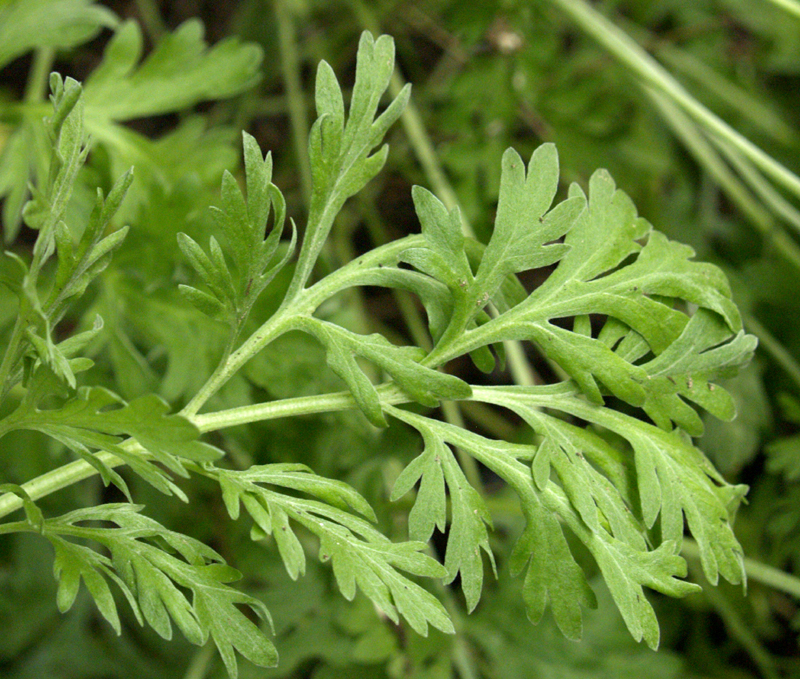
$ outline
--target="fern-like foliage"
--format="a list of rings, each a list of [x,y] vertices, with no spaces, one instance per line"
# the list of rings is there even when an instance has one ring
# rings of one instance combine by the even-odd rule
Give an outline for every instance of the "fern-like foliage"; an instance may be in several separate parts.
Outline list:
[[[459,579],[470,611],[483,590],[485,560],[496,570],[490,539],[492,517],[480,489],[470,484],[455,449],[501,477],[516,494],[526,525],[511,556],[511,572],[525,574],[523,592],[529,618],[536,623],[549,605],[565,636],[581,637],[583,608],[597,605],[581,558],[571,551],[576,538],[594,559],[633,637],[656,648],[660,629],[644,587],[678,598],[695,590],[679,552],[685,530],[696,538],[708,580],[743,581],[742,555],[731,525],[745,488],[727,484],[691,440],[703,432],[697,406],[725,420],[734,417],[733,400],[717,382],[749,361],[756,341],[744,333],[724,275],[713,266],[692,261],[693,251],[655,232],[604,170],[594,173],[586,192],[574,184],[560,203],[557,150],[547,143],[527,163],[512,149],[504,154],[498,210],[491,238],[485,246],[463,236],[460,215],[419,186],[412,193],[422,232],[376,248],[315,282],[311,276],[341,206],[379,172],[389,151],[382,140],[408,101],[408,88],[379,112],[394,66],[394,42],[365,33],[360,40],[355,83],[348,111],[332,68],[323,62],[317,74],[317,120],[309,135],[313,185],[308,221],[285,295],[270,318],[252,319],[258,298],[292,259],[298,229],[284,240],[285,200],[272,181],[272,160],[244,134],[244,192],[230,173],[223,177],[221,209],[214,212],[221,233],[204,248],[185,234],[178,245],[200,281],[180,288],[186,300],[223,326],[229,340],[215,372],[179,414],[153,393],[127,402],[104,387],[78,384],[93,363],[80,352],[104,329],[99,319],[91,329],[58,342],[54,329],[127,235],[113,221],[132,179],[125,173],[105,198],[101,193],[77,243],[64,222],[67,203],[88,150],[81,86],[52,76],[53,114],[46,125],[52,148],[47,179],[37,185],[23,215],[39,234],[31,256],[8,281],[20,308],[0,368],[0,387],[9,404],[0,431],[36,430],[65,445],[79,460],[25,485],[2,485],[0,516],[24,508],[26,520],[0,524],[0,532],[35,531],[54,547],[59,609],[69,609],[82,582],[116,632],[122,628],[110,582],[122,593],[137,620],[169,639],[173,621],[192,644],[214,640],[231,677],[238,675],[235,651],[262,667],[277,663],[277,649],[241,605],[269,621],[264,604],[228,585],[240,576],[214,550],[145,516],[116,467],[124,465],[159,491],[191,501],[176,477],[202,476],[217,483],[230,519],[239,520],[242,505],[252,521],[252,539],[271,537],[292,579],[306,572],[306,541],[314,538],[343,595],[350,600],[360,588],[387,617],[424,635],[430,626],[452,633],[453,625],[442,603],[411,577]],[[273,417],[355,407],[376,427],[398,421],[419,431],[423,450],[396,479],[393,500],[418,488],[409,520],[411,542],[393,543],[376,526],[371,505],[352,488],[294,463],[235,468],[199,436],[205,431]],[[91,126],[112,147],[119,121],[237,92],[250,81],[257,54],[231,42],[206,51],[196,26],[185,26],[167,38],[139,67],[139,31],[128,23],[118,31],[85,91]],[[328,364],[349,391],[197,414],[249,359],[290,330],[307,334],[322,346]],[[413,292],[425,308],[434,349],[396,345],[379,334],[360,335],[325,318],[319,307],[344,289],[376,285]],[[526,342],[565,379],[554,385],[485,387],[446,372],[453,361],[468,354],[480,370],[492,372],[506,342]],[[492,439],[440,420],[433,410],[444,400],[472,400],[510,410],[530,426],[538,442],[524,445]],[[132,504],[105,504],[46,519],[35,500],[94,473],[121,490]],[[541,285],[528,294],[515,274],[551,266]],[[435,529],[447,534],[443,566],[425,551]],[[49,285],[39,276],[53,256],[58,261]],[[239,78],[220,84],[217,62]],[[370,362],[386,380],[377,385],[362,362]],[[248,320],[259,327],[245,338]]]

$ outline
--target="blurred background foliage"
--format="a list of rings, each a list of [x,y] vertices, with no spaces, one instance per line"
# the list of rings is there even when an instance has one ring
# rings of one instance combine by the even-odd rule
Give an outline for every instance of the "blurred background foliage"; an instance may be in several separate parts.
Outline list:
[[[88,326],[99,312],[107,324],[91,350],[99,364],[92,375],[128,398],[155,390],[179,407],[203,383],[222,351],[223,333],[177,297],[176,285],[189,277],[175,244],[178,230],[206,242],[223,170],[240,171],[239,130],[249,130],[276,160],[275,181],[287,196],[289,214],[302,224],[310,185],[305,149],[316,64],[326,58],[345,85],[352,82],[357,40],[362,29],[388,33],[396,40],[400,78],[413,83],[412,107],[390,135],[391,150],[385,171],[342,211],[325,262],[331,268],[380,242],[418,230],[409,195],[412,184],[426,185],[450,205],[459,204],[476,237],[485,241],[497,202],[501,152],[513,145],[525,158],[544,140],[557,143],[564,180],[585,184],[592,171],[605,166],[653,225],[722,267],[731,279],[749,331],[761,339],[756,361],[727,385],[739,403],[739,418],[731,425],[709,420],[700,445],[731,482],[750,484],[749,503],[737,517],[737,534],[750,560],[748,592],[725,586],[679,601],[653,596],[662,624],[662,648],[657,654],[634,644],[611,604],[587,615],[584,641],[566,642],[548,619],[533,628],[525,619],[518,581],[505,576],[489,585],[476,612],[467,617],[456,590],[437,590],[453,614],[458,632],[453,638],[434,632],[425,640],[379,616],[364,597],[348,604],[332,587],[330,570],[312,563],[303,579],[291,583],[271,543],[252,543],[245,520],[231,525],[213,488],[193,480],[190,506],[168,501],[131,477],[131,490],[155,519],[208,542],[245,575],[246,589],[263,598],[274,615],[281,666],[273,671],[241,665],[242,677],[487,678],[762,677],[800,677],[797,634],[800,551],[800,269],[798,180],[800,140],[800,12],[793,0],[615,0],[586,4],[579,0],[505,0],[498,2],[323,0],[119,0],[75,5],[104,9],[91,28],[57,48],[19,54],[0,71],[0,193],[6,242],[16,252],[31,247],[31,234],[16,229],[28,178],[38,176],[35,133],[27,122],[44,111],[35,73],[53,69],[86,82],[97,66],[119,20],[131,19],[141,26],[145,54],[186,21],[200,22],[211,45],[232,37],[260,46],[264,58],[245,60],[231,87],[200,87],[195,97],[96,128],[94,150],[70,209],[79,217],[91,208],[90,185],[109,186],[122,169],[135,163],[137,178],[119,218],[133,227],[112,265],[69,323],[73,329]],[[0,677],[60,679],[222,677],[225,672],[210,647],[198,651],[180,638],[167,644],[131,620],[117,639],[85,596],[66,617],[57,613],[49,547],[23,534],[0,543]],[[378,433],[357,413],[344,413],[257,424],[215,434],[236,465],[299,460],[323,475],[346,479],[371,501],[387,536],[405,538],[408,503],[387,501],[396,474],[419,450],[418,438],[399,425]],[[318,347],[303,336],[288,335],[267,349],[217,396],[216,408],[341,389]],[[336,322],[361,332],[378,330],[409,344],[410,333],[401,311],[410,300],[370,289],[335,300],[323,312]],[[58,447],[29,432],[4,438],[0,479],[20,483],[50,468],[65,456]],[[521,521],[515,501],[487,476],[488,501],[496,521],[492,545],[502,570]],[[492,410],[466,408],[467,425],[516,441],[531,436],[516,420]],[[95,478],[42,502],[58,512],[114,495]],[[252,316],[262,318],[280,299],[280,280]],[[14,307],[0,305],[0,323],[8,327]],[[646,55],[655,57],[666,80],[653,76]],[[739,135],[751,141],[768,160],[749,154]],[[533,366],[547,379],[548,366],[532,356]],[[619,29],[636,42],[620,41]]]

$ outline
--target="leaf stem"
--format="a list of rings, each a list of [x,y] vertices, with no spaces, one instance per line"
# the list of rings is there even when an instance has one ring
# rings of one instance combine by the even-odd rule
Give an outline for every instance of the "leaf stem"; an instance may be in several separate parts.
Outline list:
[[[715,587],[703,582],[703,592],[711,606],[717,611],[722,618],[731,636],[741,644],[757,666],[762,676],[766,679],[778,679],[779,676],[772,658],[767,650],[760,642],[750,627],[742,618],[736,607]],[[700,581],[702,577],[699,566],[694,565],[690,570],[695,580]]]
[[[751,332],[757,336],[759,340],[759,346],[765,350],[772,358],[775,362],[779,364],[800,390],[800,366],[796,360],[788,350],[751,314],[743,314],[745,327]]]
[[[708,133],[730,145],[740,152],[769,177],[789,190],[796,196],[800,196],[800,177],[775,160],[699,102],[655,59],[625,32],[583,0],[550,0],[567,14],[590,36],[647,84],[662,92],[700,123]]]
[[[800,600],[800,578],[796,577],[778,569],[762,563],[751,558],[744,557],[744,569],[749,579],[786,593]],[[695,561],[700,561],[699,547],[695,541],[685,537],[682,546],[682,552],[684,556]]]
[[[82,460],[77,460],[45,473],[23,484],[23,488],[34,501],[95,475],[99,472],[86,462]],[[10,493],[0,496],[0,519],[23,507],[23,501],[19,497]],[[122,460],[109,453],[101,452],[95,456],[109,467],[115,467],[122,464]],[[6,524],[0,524],[1,528]]]
[[[352,409],[357,408],[356,403],[349,391],[302,397],[292,398],[235,408],[208,414],[198,415],[191,418],[195,425],[204,433],[244,424],[281,418]],[[407,402],[411,399],[392,383],[385,383],[377,388],[381,403],[394,405]]]
[[[29,73],[24,96],[24,102],[27,104],[35,104],[43,101],[46,95],[48,84],[48,79],[55,56],[55,50],[52,48],[41,48],[34,52],[33,62]]]
[[[310,205],[312,189],[312,180],[308,154],[308,117],[300,77],[300,63],[298,53],[294,21],[286,0],[275,0],[274,4],[277,21],[281,67],[286,93],[290,122],[292,130],[296,158],[300,173],[302,192],[305,204]]]
[[[279,311],[268,320],[236,350],[223,360],[205,384],[182,410],[180,414],[190,418],[197,413],[208,400],[251,358],[272,341],[289,330],[294,315],[285,310]]]
[[[24,521],[9,522],[0,524],[0,535],[23,532],[31,532],[32,530],[31,526],[28,521],[22,520]]]
[[[216,645],[210,639],[206,644],[195,653],[190,662],[183,679],[204,679],[215,656]]]
[[[281,400],[250,406],[246,406],[188,418],[204,433],[238,425],[290,416],[298,416],[357,408],[355,402],[349,391]],[[97,474],[98,470],[83,460],[77,460],[45,473],[23,484],[23,488],[34,501]],[[387,404],[408,403],[409,399],[394,383],[386,383],[376,388],[381,402]],[[23,507],[22,499],[12,493],[0,494],[0,519]],[[123,461],[110,453],[98,452],[96,457],[110,468],[122,465]],[[127,451],[148,456],[147,451],[130,439],[121,444]]]

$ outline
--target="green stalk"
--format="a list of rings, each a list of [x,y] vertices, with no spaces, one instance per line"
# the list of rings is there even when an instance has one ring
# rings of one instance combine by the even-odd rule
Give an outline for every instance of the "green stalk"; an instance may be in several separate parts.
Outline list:
[[[746,556],[743,561],[744,569],[748,579],[788,594],[800,600],[800,578],[796,577],[778,569],[767,565]],[[695,541],[688,538],[684,538],[681,549],[683,556],[699,563],[700,557],[699,547]]]
[[[357,407],[350,391],[284,399],[258,404],[239,407],[213,413],[194,416],[191,420],[198,428],[203,433],[260,421],[353,409]],[[408,402],[409,398],[392,383],[385,383],[377,388],[381,403],[393,405]]]
[[[42,48],[35,51],[25,90],[24,101],[26,105],[31,105],[41,103],[45,98],[47,93],[49,76],[55,56],[55,50],[52,48]]]
[[[195,415],[206,402],[248,361],[268,344],[289,330],[291,326],[292,314],[285,313],[279,311],[264,324],[236,350],[223,360],[209,379],[185,407],[181,410],[180,414],[189,417]]]
[[[203,679],[205,678],[216,655],[216,647],[213,641],[209,640],[205,645],[194,654],[184,675],[184,679]]]
[[[800,366],[792,354],[752,315],[746,314],[744,318],[745,327],[759,338],[759,346],[767,352],[781,367],[800,390]]]
[[[800,197],[800,177],[775,160],[699,102],[659,63],[626,33],[594,9],[585,0],[550,0],[567,14],[588,34],[635,74],[647,85],[662,93],[698,121],[707,133],[721,142],[727,144],[740,153],[775,182],[785,187],[796,196]]]
[[[797,18],[800,18],[800,3],[797,2],[797,0],[769,0],[769,2]]]
[[[222,411],[188,418],[204,433],[253,422],[270,420],[288,416],[297,416],[352,409],[357,407],[349,391],[315,396],[287,399]],[[85,461],[77,460],[45,473],[23,484],[22,487],[34,501],[97,474],[97,470]],[[391,382],[376,387],[381,401],[386,404],[399,404],[409,401],[408,397]],[[21,508],[23,504],[22,499],[11,493],[0,495],[0,519]],[[96,457],[111,468],[124,464],[121,459],[107,452],[98,452]],[[120,445],[126,450],[149,458],[147,453],[135,440],[129,439]]]
[[[692,119],[666,96],[654,87],[644,87],[645,91],[657,107],[675,135],[681,140],[698,162],[712,177],[744,214],[758,229],[762,233],[767,233],[774,229],[774,221],[771,217],[754,198],[750,192],[733,173],[711,144],[701,133]]]
[[[136,0],[136,5],[142,22],[153,41],[156,42],[168,31],[166,24],[161,16],[159,8],[155,0]]]
[[[766,679],[778,679],[779,675],[772,658],[732,603],[714,586],[703,585],[703,592],[712,607],[719,613],[732,638],[736,639],[746,651],[757,666],[762,676]],[[702,581],[699,567],[695,566],[691,569],[695,581]]]
[[[285,87],[297,163],[300,173],[302,193],[306,205],[310,205],[312,186],[311,170],[308,155],[308,121],[306,105],[303,94],[300,75],[300,61],[298,53],[295,27],[293,18],[285,0],[275,0],[274,5],[277,22],[281,67]]]

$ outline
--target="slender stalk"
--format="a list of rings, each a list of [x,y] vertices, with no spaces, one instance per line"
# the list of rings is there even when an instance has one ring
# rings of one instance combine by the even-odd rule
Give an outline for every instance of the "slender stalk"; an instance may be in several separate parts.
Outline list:
[[[697,161],[709,174],[761,233],[767,233],[774,228],[774,221],[733,173],[718,153],[698,129],[695,122],[667,97],[655,88],[645,87],[645,91],[654,103],[673,132],[684,144]]]
[[[55,56],[55,50],[52,48],[41,48],[34,52],[33,62],[29,73],[24,96],[24,101],[26,105],[41,103],[45,98],[47,93],[49,75]]]
[[[282,418],[353,409],[357,407],[350,392],[339,392],[327,394],[285,399],[259,404],[244,406],[208,414],[197,415],[191,418],[194,423],[203,433],[255,422]],[[387,383],[377,388],[381,403],[393,405],[406,402],[410,399],[392,383]]]
[[[295,26],[291,12],[285,0],[275,0],[274,5],[277,22],[281,67],[285,87],[297,163],[299,168],[303,198],[306,205],[310,204],[312,185],[311,170],[308,155],[308,117],[300,77],[300,61],[298,53]]]
[[[800,578],[796,577],[778,569],[762,563],[754,559],[744,557],[744,569],[748,579],[786,593],[800,600]],[[700,557],[699,547],[695,541],[685,537],[682,544],[682,552],[685,557],[699,563]]]
[[[137,9],[142,22],[151,38],[154,42],[158,41],[167,31],[167,27],[162,17],[158,6],[155,0],[136,0]]]
[[[0,535],[5,534],[9,534],[23,532],[32,532],[33,529],[26,519],[23,521],[9,522],[0,524]]]
[[[765,679],[778,679],[779,676],[773,660],[766,648],[762,645],[756,636],[732,603],[715,587],[703,584],[703,592],[711,605],[719,613],[732,638],[736,639],[744,648],[758,667],[761,674]],[[701,569],[697,566],[691,568],[695,580],[702,581]]]
[[[252,357],[272,341],[290,329],[291,315],[280,311],[271,317],[268,321],[225,360],[218,367],[206,383],[183,409],[180,414],[189,417],[194,416],[210,398]]]
[[[192,658],[183,679],[204,679],[206,676],[215,657],[216,646],[210,639],[205,645],[196,652]]]
[[[96,469],[83,460],[78,460],[45,473],[23,484],[23,488],[34,501],[95,475],[99,472]],[[14,494],[8,493],[0,496],[0,519],[23,507],[23,501]],[[120,459],[108,453],[99,452],[97,458],[111,468],[123,464]]]
[[[774,5],[782,9],[796,18],[800,18],[800,3],[795,0],[768,0]]]
[[[744,318],[745,327],[759,338],[759,346],[765,350],[783,369],[800,390],[800,365],[791,353],[752,315],[746,314]]]
[[[800,178],[743,136],[715,114],[700,103],[659,63],[625,32],[583,0],[550,0],[567,14],[586,32],[648,85],[663,93],[699,122],[708,133],[729,144],[740,152],[769,177],[789,190],[796,196],[800,196]]]
[[[281,400],[252,406],[247,406],[189,418],[203,433],[247,423],[269,420],[289,416],[297,416],[350,409],[357,406],[349,391],[330,394]],[[33,501],[95,475],[99,472],[84,460],[77,460],[45,473],[21,485]],[[376,387],[382,402],[388,404],[400,404],[410,399],[391,382]],[[0,495],[0,519],[23,507],[22,499],[11,493]],[[96,454],[97,458],[111,468],[123,465],[123,460],[109,453],[101,452]],[[127,451],[140,454],[148,458],[147,452],[137,443],[130,439],[121,444]]]

